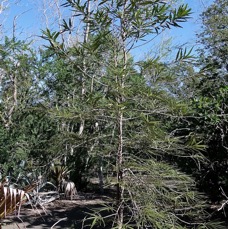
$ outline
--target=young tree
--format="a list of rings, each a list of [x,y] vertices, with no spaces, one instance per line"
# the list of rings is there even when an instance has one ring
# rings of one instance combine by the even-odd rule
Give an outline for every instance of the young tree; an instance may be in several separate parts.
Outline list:
[[[192,156],[196,155],[193,142],[184,146],[180,138],[176,138],[166,131],[165,120],[177,117],[183,111],[175,98],[170,96],[166,89],[153,82],[149,84],[145,79],[145,66],[141,72],[136,70],[138,65],[131,56],[130,51],[137,46],[138,42],[144,42],[150,40],[152,36],[156,36],[166,29],[176,26],[180,26],[180,22],[186,21],[190,14],[190,10],[185,4],[173,10],[167,1],[118,0],[114,1],[108,0],[92,2],[93,1],[67,0],[64,6],[71,7],[84,25],[85,40],[68,49],[64,49],[64,45],[58,42],[59,33],[46,31],[43,37],[50,42],[49,50],[58,56],[64,62],[66,71],[64,75],[58,74],[54,77],[65,76],[74,78],[66,86],[73,86],[67,97],[67,105],[59,104],[51,110],[55,117],[66,121],[70,126],[71,138],[64,138],[72,144],[72,156],[78,153],[77,149],[84,151],[89,155],[97,154],[107,162],[107,171],[112,171],[116,176],[115,184],[116,188],[116,203],[112,206],[113,214],[104,218],[112,218],[111,228],[183,228],[187,225],[194,228],[197,224],[204,228],[203,213],[199,218],[196,212],[202,208],[200,200],[195,198],[194,183],[192,179],[177,170],[174,166],[169,164],[166,159],[166,155],[186,156],[185,151],[193,151]],[[70,24],[64,23],[64,31],[70,31]],[[151,64],[160,65],[155,59]],[[83,120],[83,132],[79,131]],[[187,187],[191,187],[193,191],[188,192]],[[83,88],[83,94],[78,90]],[[79,82],[77,86],[73,81]],[[183,54],[178,57],[184,58]]]

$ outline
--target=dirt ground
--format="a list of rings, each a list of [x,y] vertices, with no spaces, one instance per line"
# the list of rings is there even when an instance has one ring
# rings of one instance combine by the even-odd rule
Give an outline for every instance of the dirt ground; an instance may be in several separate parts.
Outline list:
[[[92,212],[92,209],[95,209],[102,205],[106,200],[106,196],[95,196],[88,198],[84,198],[73,200],[56,200],[44,205],[44,209],[40,208],[38,209],[34,209],[29,206],[21,208],[20,215],[19,217],[15,216],[16,215],[9,216],[3,221],[2,226],[3,229],[17,229],[32,228],[36,229],[49,228],[57,229],[64,228],[72,228],[81,229],[83,224],[83,220],[88,212]],[[89,228],[87,225],[83,228]]]

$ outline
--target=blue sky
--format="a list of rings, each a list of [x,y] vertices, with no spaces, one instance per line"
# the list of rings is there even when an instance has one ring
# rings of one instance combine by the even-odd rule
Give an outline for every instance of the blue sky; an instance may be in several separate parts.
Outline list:
[[[13,27],[13,20],[16,24],[16,34],[22,39],[29,37],[33,38],[38,39],[38,37],[33,35],[40,35],[41,28],[45,29],[45,24],[44,19],[42,24],[40,23],[42,16],[42,2],[52,2],[49,0],[8,0],[9,4],[8,9],[4,11],[4,13],[0,15],[0,22],[4,25],[3,34],[12,35]],[[183,28],[175,28],[167,31],[155,41],[161,46],[161,42],[163,42],[162,45],[169,44],[170,41],[174,47],[184,44],[188,47],[195,46],[196,42],[196,38],[195,34],[200,28],[200,21],[199,16],[202,11],[209,5],[214,1],[210,0],[177,0],[184,4],[188,4],[191,9],[192,7],[192,18],[187,22],[183,24]],[[155,44],[152,43],[146,46],[146,50],[152,50]],[[50,8],[48,14],[50,15],[52,14]],[[144,51],[142,49],[141,55],[143,55]],[[172,42],[169,38],[172,37]],[[54,20],[57,18],[51,18]]]
[[[156,39],[155,38],[155,42],[157,42],[158,46],[164,48],[167,44],[167,47],[169,50],[171,45],[173,48],[183,46],[189,49],[193,47],[193,51],[197,49],[197,40],[196,33],[200,31],[201,25],[200,15],[209,5],[213,3],[213,0],[180,0],[179,2],[182,4],[188,4],[188,6],[192,9],[192,13],[191,17],[188,21],[181,24],[182,28],[173,28],[169,30],[167,30],[160,36]],[[150,55],[151,51],[149,51],[154,49],[154,43],[152,43],[146,47],[148,51],[148,55]],[[142,58],[144,54],[141,54],[141,57],[138,59]],[[156,49],[155,54],[156,56],[156,51],[161,51]]]

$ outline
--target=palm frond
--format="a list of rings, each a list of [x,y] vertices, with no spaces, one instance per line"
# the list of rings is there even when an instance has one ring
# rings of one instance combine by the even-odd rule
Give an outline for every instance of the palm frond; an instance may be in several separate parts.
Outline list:
[[[20,210],[23,203],[30,199],[27,191],[31,190],[34,185],[31,185],[24,190],[19,189],[15,188],[7,187],[5,181],[1,182],[0,183],[0,219],[6,218],[5,217],[9,214],[15,212],[20,213]]]

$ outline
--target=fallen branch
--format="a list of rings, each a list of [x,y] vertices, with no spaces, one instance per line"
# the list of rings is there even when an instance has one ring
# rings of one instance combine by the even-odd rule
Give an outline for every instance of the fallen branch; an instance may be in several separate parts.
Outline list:
[[[67,217],[63,218],[57,221],[51,228],[51,229],[55,227],[53,226],[55,226],[60,222],[64,220],[67,220]]]

